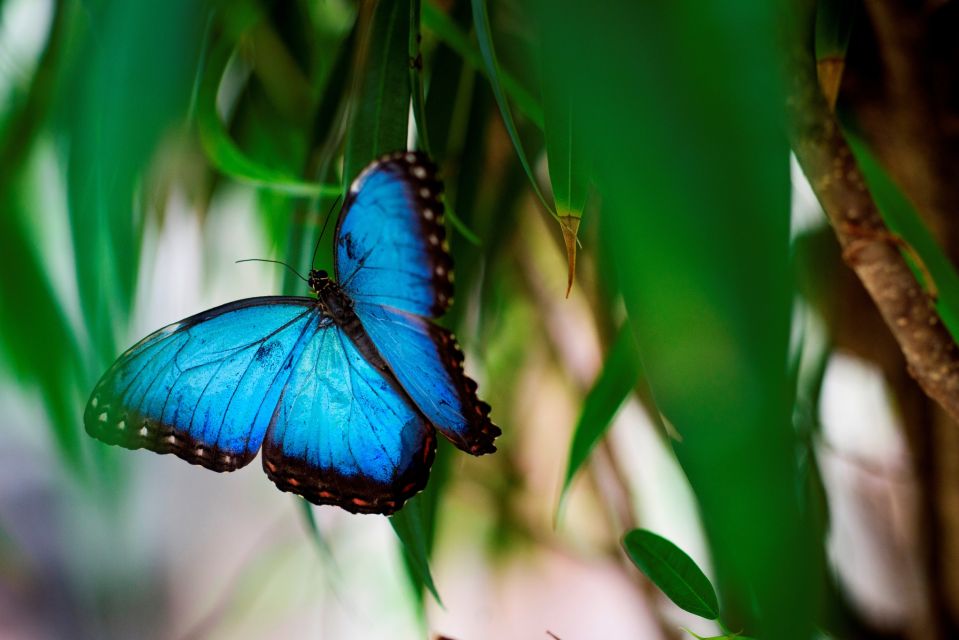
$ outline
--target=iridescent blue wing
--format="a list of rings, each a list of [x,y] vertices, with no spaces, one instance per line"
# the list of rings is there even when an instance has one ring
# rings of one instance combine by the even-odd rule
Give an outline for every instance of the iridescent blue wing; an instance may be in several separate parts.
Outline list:
[[[406,500],[425,486],[434,454],[435,440],[433,428],[387,377],[389,373],[372,366],[340,328],[325,320],[316,326],[283,392],[263,443],[263,466],[268,476],[282,490],[296,493],[317,504],[334,504],[354,513],[391,513],[400,508]]]
[[[438,199],[441,187],[435,176],[435,167],[424,154],[413,152],[403,152],[384,157],[367,167],[353,182],[343,207],[336,229],[336,276],[341,286],[356,301],[382,304],[424,316],[439,317],[452,302],[452,262],[445,248],[445,229],[442,222],[443,206]]]
[[[476,396],[477,384],[463,373],[463,355],[452,333],[422,317],[397,309],[369,303],[357,303],[354,309],[368,334],[406,391],[421,411],[440,432],[459,448],[476,456],[495,451],[494,440],[502,432],[489,418],[490,407]]]
[[[257,453],[282,390],[319,317],[315,299],[291,297],[263,297],[238,301],[209,310],[153,333],[122,355],[99,381],[85,409],[84,424],[89,434],[107,443],[134,449],[144,448],[160,453],[172,453],[190,462],[218,471],[231,471],[247,464]]]

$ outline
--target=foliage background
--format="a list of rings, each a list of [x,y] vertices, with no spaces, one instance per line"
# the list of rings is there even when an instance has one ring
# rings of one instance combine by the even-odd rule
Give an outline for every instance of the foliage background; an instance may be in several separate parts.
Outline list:
[[[839,110],[872,167],[870,187],[931,239],[913,243],[941,286],[952,278],[949,225],[926,218],[924,191],[894,159],[935,137],[941,163],[955,168],[954,129],[931,122],[912,137],[881,134],[912,112],[880,88],[890,65],[884,23],[857,2],[693,3],[268,0],[143,3],[115,0],[3,0],[0,4],[0,416],[0,634],[4,637],[448,637],[682,638],[681,625],[705,636],[735,632],[768,638],[950,637],[959,621],[956,502],[957,442],[949,424],[906,374],[901,355],[857,281],[842,265],[835,239],[788,147],[782,41],[802,29],[800,5],[816,6],[818,56],[848,63]],[[84,435],[79,417],[90,388],[120,350],[160,326],[229,300],[256,295],[306,292],[297,277],[271,264],[233,264],[243,258],[280,258],[305,271],[325,216],[349,181],[376,155],[408,146],[428,150],[443,170],[458,300],[443,322],[457,331],[471,371],[503,432],[496,455],[478,460],[441,446],[428,489],[394,519],[352,516],[277,493],[254,465],[222,477],[167,457],[109,449]],[[638,526],[674,541],[704,569],[719,594],[721,623],[704,620],[675,607],[633,566],[619,541]],[[948,125],[957,84],[947,26],[957,23],[956,3],[938,3],[923,16],[934,70],[917,88]],[[937,302],[947,310],[959,300],[947,283]],[[329,236],[320,244],[317,266],[331,265]]]

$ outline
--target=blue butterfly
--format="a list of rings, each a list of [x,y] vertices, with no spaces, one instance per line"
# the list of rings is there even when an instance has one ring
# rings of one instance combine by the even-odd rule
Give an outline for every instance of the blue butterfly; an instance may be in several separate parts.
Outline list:
[[[380,158],[355,178],[342,208],[335,232],[335,281],[325,271],[311,270],[308,281],[315,297],[258,297],[231,302],[158,330],[124,353],[99,381],[85,409],[84,422],[88,434],[109,444],[171,454],[215,471],[232,471],[248,464],[262,447],[264,472],[282,490],[299,494],[315,504],[333,504],[352,512],[391,514],[425,486],[434,455],[436,430],[468,454],[481,455],[495,451],[494,440],[502,431],[489,420],[490,406],[476,397],[477,384],[462,372],[463,356],[452,333],[430,321],[444,313],[453,300],[452,263],[445,240],[441,186],[431,162],[422,153],[402,152]]]

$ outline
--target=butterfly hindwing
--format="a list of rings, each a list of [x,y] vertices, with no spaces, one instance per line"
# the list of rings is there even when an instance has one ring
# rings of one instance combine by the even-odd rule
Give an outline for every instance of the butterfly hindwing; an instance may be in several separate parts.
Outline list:
[[[474,455],[495,452],[494,440],[502,432],[489,418],[490,407],[476,396],[477,384],[463,373],[463,355],[452,333],[424,318],[396,309],[368,303],[356,303],[355,310],[368,334],[408,394],[434,426],[459,448]]]
[[[329,322],[317,327],[294,369],[279,402],[263,444],[263,465],[267,474],[280,489],[296,493],[317,504],[334,504],[353,512],[372,513],[392,513],[426,484],[435,449],[435,439],[432,427],[387,377],[389,373],[377,369],[361,353],[340,327]]]
[[[155,332],[123,354],[100,380],[88,403],[84,417],[85,429],[93,436],[105,442],[133,449],[144,448],[161,453],[172,453],[192,463],[218,471],[230,471],[245,465],[255,456],[291,367],[305,343],[306,332],[319,318],[313,298],[263,297],[233,302],[202,313]]]
[[[453,301],[452,261],[446,249],[443,206],[439,199],[441,185],[435,176],[435,167],[423,153],[405,152],[385,156],[368,167],[353,182],[341,213],[336,232],[336,274],[341,286],[355,301],[383,304],[423,316],[439,317]]]

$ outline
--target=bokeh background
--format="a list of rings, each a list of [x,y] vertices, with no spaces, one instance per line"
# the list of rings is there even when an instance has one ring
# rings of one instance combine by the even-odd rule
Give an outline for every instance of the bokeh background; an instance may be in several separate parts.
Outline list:
[[[1,0],[0,22],[0,638],[617,638],[670,639],[694,636],[786,638],[950,638],[959,631],[959,430],[909,377],[900,351],[853,272],[843,265],[837,240],[789,147],[785,50],[794,39],[840,67],[837,111],[873,167],[870,186],[881,185],[933,238],[932,251],[956,254],[955,214],[959,109],[958,3],[934,1],[887,9],[856,0],[654,3],[484,0],[167,0]],[[458,296],[443,324],[454,329],[502,434],[496,454],[477,459],[442,445],[427,489],[395,518],[356,516],[277,492],[255,462],[237,473],[218,475],[167,456],[108,448],[83,433],[81,412],[95,381],[123,349],[159,327],[227,301],[259,295],[306,293],[304,284],[281,266],[237,259],[276,259],[306,272],[324,220],[357,171],[382,152],[422,148],[437,161],[444,181]],[[708,574],[720,597],[722,624],[695,616],[674,605],[623,553],[622,536],[641,526],[680,546]],[[319,244],[316,267],[331,268],[330,233]]]

